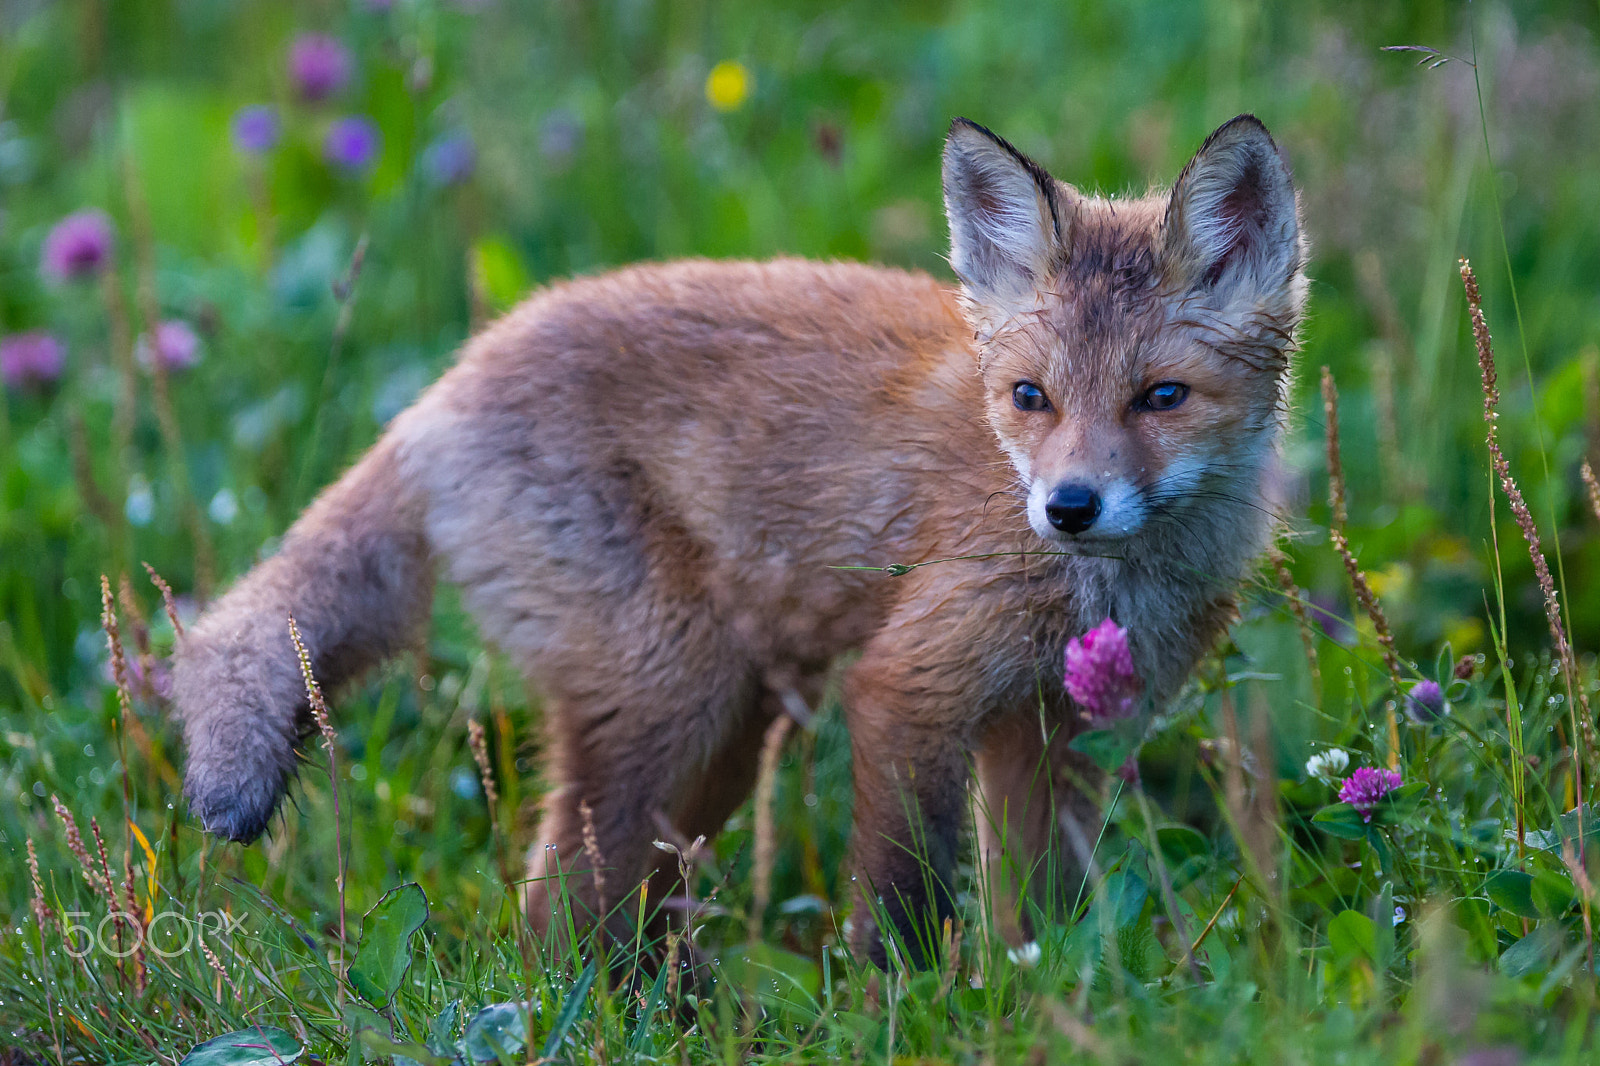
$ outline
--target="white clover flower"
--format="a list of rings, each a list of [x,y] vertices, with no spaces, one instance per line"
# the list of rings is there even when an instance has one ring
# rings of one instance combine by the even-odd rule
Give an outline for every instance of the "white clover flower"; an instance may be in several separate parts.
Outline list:
[[[1349,753],[1340,748],[1329,748],[1310,757],[1305,764],[1305,769],[1308,776],[1321,781],[1331,786],[1343,775],[1349,765]]]
[[[1007,951],[1007,958],[1014,964],[1023,969],[1033,969],[1040,962],[1042,951],[1037,941],[1030,941],[1018,947]]]

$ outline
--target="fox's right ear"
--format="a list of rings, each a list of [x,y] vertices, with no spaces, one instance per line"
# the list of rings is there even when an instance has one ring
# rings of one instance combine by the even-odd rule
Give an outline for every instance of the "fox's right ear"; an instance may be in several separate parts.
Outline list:
[[[1004,306],[1028,295],[1064,260],[1066,252],[1058,184],[1044,169],[990,130],[960,117],[953,122],[943,155],[943,191],[951,235],[951,265],[971,298],[981,303]]]

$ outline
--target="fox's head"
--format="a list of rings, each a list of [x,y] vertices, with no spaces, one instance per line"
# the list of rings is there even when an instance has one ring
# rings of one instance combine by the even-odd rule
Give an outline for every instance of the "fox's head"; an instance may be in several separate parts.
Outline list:
[[[962,283],[962,302],[980,357],[987,418],[1020,478],[1030,525],[1042,538],[1114,550],[1133,539],[1185,530],[1205,513],[1263,507],[1262,481],[1283,422],[1288,362],[1304,302],[1306,249],[1289,167],[1263,124],[1245,114],[1214,131],[1169,191],[1135,199],[1104,199],[1081,194],[981,126],[957,119],[944,153],[943,184],[952,242],[951,262]]]

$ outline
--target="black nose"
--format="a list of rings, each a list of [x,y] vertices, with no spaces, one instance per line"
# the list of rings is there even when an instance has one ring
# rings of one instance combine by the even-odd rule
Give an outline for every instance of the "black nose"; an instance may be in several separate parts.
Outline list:
[[[1092,526],[1101,512],[1101,499],[1095,491],[1086,485],[1075,484],[1061,487],[1052,492],[1045,505],[1046,515],[1051,525],[1060,530],[1074,534],[1083,532]]]

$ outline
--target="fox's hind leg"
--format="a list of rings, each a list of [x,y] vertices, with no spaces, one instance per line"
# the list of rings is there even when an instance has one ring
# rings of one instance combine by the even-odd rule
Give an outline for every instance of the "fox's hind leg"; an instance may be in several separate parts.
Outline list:
[[[662,646],[642,651],[642,658],[661,667],[633,674],[597,673],[583,686],[571,671],[561,673],[548,707],[546,772],[551,787],[544,800],[538,841],[529,853],[527,914],[535,929],[564,939],[570,927],[579,934],[602,921],[619,939],[630,939],[635,932],[640,881],[653,880],[645,902],[647,918],[656,912],[677,881],[674,859],[653,846],[664,835],[662,819],[687,836],[714,832],[748,792],[753,778],[763,719],[759,681],[706,612],[683,616],[683,625],[650,635]]]

